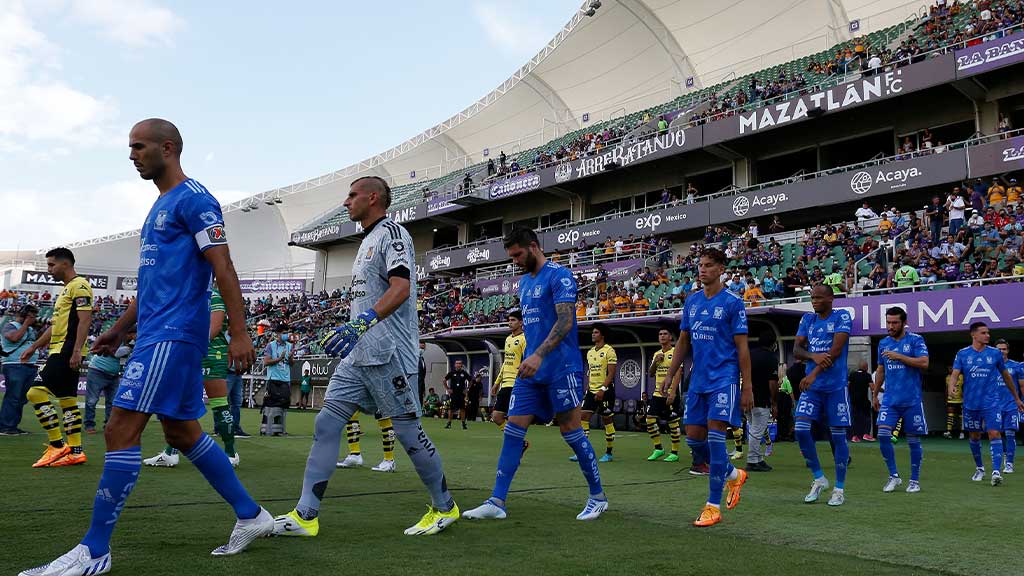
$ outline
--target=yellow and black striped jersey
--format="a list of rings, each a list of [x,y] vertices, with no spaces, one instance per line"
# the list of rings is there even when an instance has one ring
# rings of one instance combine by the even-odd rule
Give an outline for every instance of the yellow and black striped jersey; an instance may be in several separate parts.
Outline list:
[[[499,376],[500,388],[513,387],[525,350],[526,342],[525,334],[521,333],[518,335],[511,334],[506,337],[504,348],[503,362]]]
[[[77,311],[91,311],[93,304],[93,292],[87,279],[77,275],[64,286],[54,301],[49,352],[53,354],[62,353],[69,354],[73,348],[76,340],[79,323]],[[81,354],[87,354],[87,347],[83,343]]]
[[[610,366],[617,365],[617,359],[615,351],[610,345],[605,344],[601,349],[593,348],[587,352],[587,358],[589,370],[589,389],[592,391],[597,391],[603,386],[609,373]]]
[[[669,388],[668,383],[665,383],[673,358],[674,352],[674,348],[670,348],[666,353],[660,350],[655,353],[663,355],[660,361],[655,361],[655,381],[656,385],[654,391],[653,396],[658,397],[666,396],[660,392],[663,382],[666,390]]]

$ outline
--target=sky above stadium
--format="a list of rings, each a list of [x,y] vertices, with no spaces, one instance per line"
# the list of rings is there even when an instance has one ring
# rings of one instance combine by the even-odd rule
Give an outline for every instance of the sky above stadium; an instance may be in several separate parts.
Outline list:
[[[342,168],[393,146],[448,117],[497,86],[556,33],[581,3],[576,0],[478,0],[264,3],[134,0],[0,0],[0,211],[0,249],[36,248],[139,228],[157,193],[151,183],[140,180],[128,158],[127,135],[134,122],[154,115],[174,121],[184,134],[184,171],[205,184],[223,203]]]

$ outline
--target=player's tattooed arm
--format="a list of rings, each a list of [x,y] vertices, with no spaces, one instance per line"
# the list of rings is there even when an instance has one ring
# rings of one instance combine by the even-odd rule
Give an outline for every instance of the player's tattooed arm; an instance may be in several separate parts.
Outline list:
[[[575,312],[574,303],[564,302],[554,304],[557,317],[554,325],[546,338],[534,353],[542,358],[556,348],[573,327],[573,323]]]

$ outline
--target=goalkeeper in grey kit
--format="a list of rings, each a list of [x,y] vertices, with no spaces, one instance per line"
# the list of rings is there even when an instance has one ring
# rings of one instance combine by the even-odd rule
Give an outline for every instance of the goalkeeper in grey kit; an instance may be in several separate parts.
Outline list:
[[[345,205],[351,220],[361,223],[365,233],[353,266],[351,321],[331,331],[322,341],[326,353],[342,358],[328,384],[322,409],[315,419],[314,441],[306,465],[301,496],[294,510],[275,519],[274,535],[316,536],[319,530],[318,513],[329,480],[335,469],[342,436],[347,422],[357,410],[369,414],[376,412],[392,419],[397,439],[406,450],[416,470],[431,496],[432,504],[418,523],[405,530],[406,535],[427,535],[439,533],[459,518],[459,511],[447,487],[440,456],[420,425],[420,400],[417,395],[419,349],[413,241],[406,229],[390,219],[385,213],[391,202],[391,190],[383,178],[363,177],[352,182]]]

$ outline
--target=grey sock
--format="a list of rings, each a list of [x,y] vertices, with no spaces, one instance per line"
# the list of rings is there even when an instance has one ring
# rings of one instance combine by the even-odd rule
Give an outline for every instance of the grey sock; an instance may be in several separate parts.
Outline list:
[[[346,424],[358,408],[355,404],[332,401],[326,401],[322,409],[315,419],[314,439],[306,465],[301,495],[295,511],[305,520],[310,520],[318,515],[319,508],[329,480],[335,470],[343,431]]]
[[[454,501],[448,489],[440,455],[422,428],[418,418],[411,415],[403,415],[392,418],[394,429],[398,440],[405,449],[422,481],[430,494],[433,506],[438,509],[445,512],[450,511],[454,505]]]

